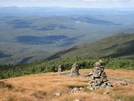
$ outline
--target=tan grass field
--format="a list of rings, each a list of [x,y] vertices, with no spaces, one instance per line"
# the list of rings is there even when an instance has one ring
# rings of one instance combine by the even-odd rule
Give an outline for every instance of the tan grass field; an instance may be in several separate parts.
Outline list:
[[[112,88],[103,89],[95,90],[97,91],[92,91],[86,88],[88,85],[88,83],[89,79],[80,77],[76,77],[58,76],[58,73],[42,73],[40,74],[29,75],[25,76],[12,78],[0,80],[1,84],[0,85],[0,101],[75,101],[78,99],[81,101],[134,101],[134,82],[133,84],[125,85],[118,85]],[[105,71],[108,77],[117,77],[125,79],[134,79],[134,70],[113,70],[105,69]],[[85,87],[83,88],[85,89],[80,92],[74,93],[70,93],[69,91],[69,87],[74,87],[72,86]],[[92,70],[90,69],[80,69],[80,74],[85,75],[86,75]],[[61,94],[60,96],[56,96],[55,93],[59,93]],[[113,80],[114,81],[110,81],[111,83],[118,82]],[[4,86],[2,85],[2,81],[4,82]],[[103,94],[106,92],[108,92],[108,94]],[[67,72],[69,71],[64,71]]]

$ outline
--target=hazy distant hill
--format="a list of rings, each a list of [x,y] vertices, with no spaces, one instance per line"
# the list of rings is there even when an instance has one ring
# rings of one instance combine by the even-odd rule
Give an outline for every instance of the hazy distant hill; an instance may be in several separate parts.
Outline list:
[[[36,61],[49,60],[55,59],[58,58],[66,58],[83,57],[101,58],[109,58],[124,57],[130,59],[134,59],[134,33],[132,34],[131,34],[120,33],[115,35],[107,37],[97,41],[89,43],[76,46],[67,48],[61,51],[49,53],[41,52],[30,53],[26,54],[22,54],[9,57],[8,56],[5,58],[1,58],[1,63],[6,63],[15,64],[19,63],[20,64],[27,63],[31,63]],[[5,54],[0,54],[2,56]]]
[[[125,57],[130,59],[134,59],[134,33],[132,34],[127,34],[122,33],[115,35],[105,38],[102,39],[98,41],[90,43],[77,46],[66,49],[58,52],[52,56],[47,59],[63,58],[84,57],[92,57],[96,58],[99,57],[108,58]]]

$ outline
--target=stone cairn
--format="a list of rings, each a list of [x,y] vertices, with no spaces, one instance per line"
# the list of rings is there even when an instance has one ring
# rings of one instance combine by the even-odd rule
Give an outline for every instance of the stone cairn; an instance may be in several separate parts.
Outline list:
[[[103,62],[101,59],[100,61],[95,63],[94,67],[90,73],[89,74],[91,81],[88,82],[88,85],[90,86],[86,87],[91,90],[96,90],[102,88],[109,88],[114,86],[108,81],[105,71],[104,73],[104,69]]]
[[[80,76],[79,71],[79,65],[75,62],[72,66],[70,74],[71,77],[77,77],[79,74]]]
[[[62,70],[63,72],[63,67],[64,66],[60,65],[58,67],[58,73],[60,77]]]

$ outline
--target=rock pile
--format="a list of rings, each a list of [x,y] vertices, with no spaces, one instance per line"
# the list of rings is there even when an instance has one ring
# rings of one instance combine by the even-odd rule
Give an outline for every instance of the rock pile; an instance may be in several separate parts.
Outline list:
[[[90,73],[89,74],[89,75],[91,79],[91,82],[90,80],[88,84],[90,85],[86,88],[89,88],[91,90],[96,90],[102,88],[109,88],[114,86],[108,81],[105,71],[104,73],[104,70],[103,61],[99,60],[101,61],[95,63],[94,67]]]
[[[75,62],[72,66],[70,74],[71,77],[77,77],[79,74],[80,76],[79,71],[79,65]]]
[[[72,87],[69,87],[69,93],[75,93],[82,92],[84,89],[84,87],[81,87],[76,86]]]
[[[62,70],[63,72],[63,66],[61,65],[58,66],[58,71],[60,77]]]
[[[69,89],[69,93],[76,93],[80,92],[84,90],[83,87],[70,87]]]

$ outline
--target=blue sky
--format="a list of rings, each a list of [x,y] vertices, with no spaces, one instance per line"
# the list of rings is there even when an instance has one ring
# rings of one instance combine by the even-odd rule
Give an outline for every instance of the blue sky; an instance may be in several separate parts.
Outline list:
[[[92,8],[104,8],[119,7],[134,7],[134,0],[0,0],[0,6],[8,7],[11,6],[25,7],[38,6],[42,7],[49,6],[53,6],[68,7],[77,7]]]

